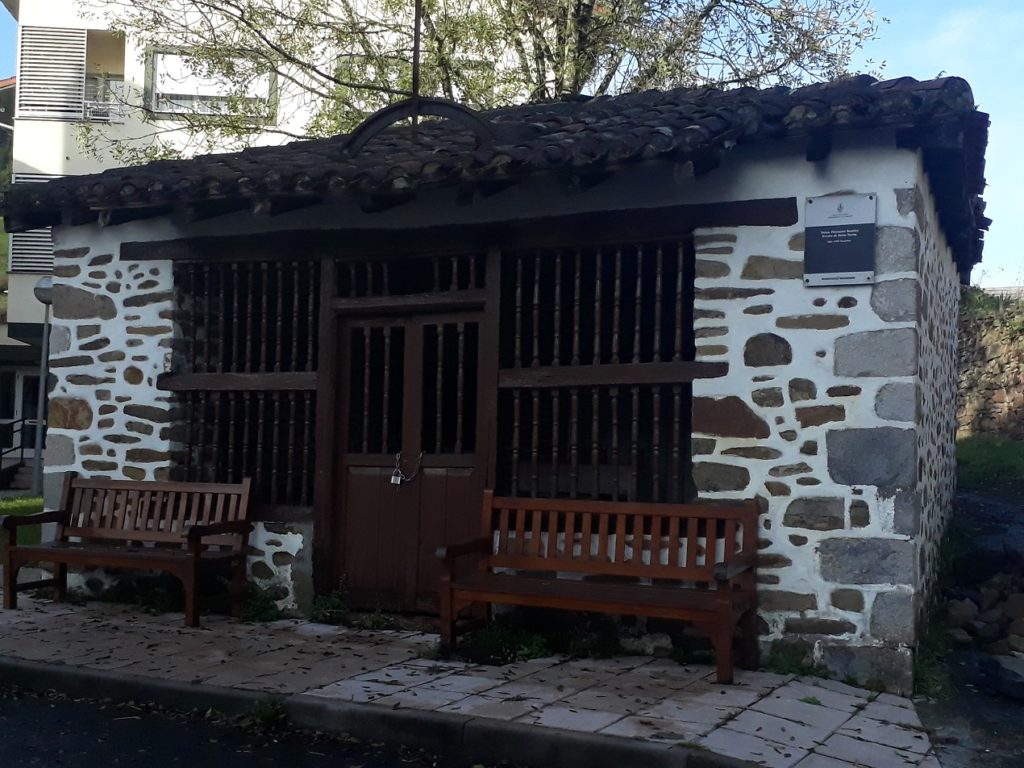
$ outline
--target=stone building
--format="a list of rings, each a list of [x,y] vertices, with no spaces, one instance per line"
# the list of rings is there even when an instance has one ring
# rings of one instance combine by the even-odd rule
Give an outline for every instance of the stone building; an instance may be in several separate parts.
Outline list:
[[[436,589],[435,545],[475,535],[480,491],[654,501],[761,498],[759,594],[763,640],[801,639],[834,673],[905,690],[954,482],[955,348],[958,289],[980,257],[984,150],[988,125],[964,80],[855,79],[797,89],[652,92],[578,102],[524,106],[383,131],[365,142],[344,137],[145,166],[11,190],[1,205],[9,231],[52,225],[57,246],[47,478],[51,490],[65,471],[125,478],[254,479],[261,492],[251,563],[254,580],[277,589],[283,606],[300,607],[344,578],[353,602],[390,609],[431,610]],[[819,286],[805,263],[809,205],[841,195],[870,200],[874,230],[857,279]],[[826,272],[850,271],[840,258]]]

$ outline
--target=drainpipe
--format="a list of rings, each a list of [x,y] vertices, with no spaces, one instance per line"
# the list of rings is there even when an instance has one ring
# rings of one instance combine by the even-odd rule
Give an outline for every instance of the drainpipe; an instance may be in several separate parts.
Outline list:
[[[50,307],[52,303],[52,277],[46,276],[39,280],[33,290],[36,297],[45,307],[43,334],[42,336],[39,377],[36,419],[35,444],[35,461],[33,471],[32,494],[36,496],[42,495],[44,425],[45,421],[45,410],[47,398],[47,380],[50,322]]]

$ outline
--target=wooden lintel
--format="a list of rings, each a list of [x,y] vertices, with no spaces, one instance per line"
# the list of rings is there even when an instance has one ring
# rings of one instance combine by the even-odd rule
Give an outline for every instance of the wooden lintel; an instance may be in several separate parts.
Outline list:
[[[473,310],[483,308],[486,302],[486,293],[481,290],[467,290],[447,293],[421,293],[405,295],[334,299],[331,306],[337,313],[350,315],[367,314],[377,315],[382,314],[406,314],[427,311]]]
[[[606,211],[478,224],[456,224],[404,229],[382,228],[286,230],[253,234],[190,238],[160,242],[128,242],[121,245],[121,258],[128,260],[236,261],[287,258],[289,254],[302,253],[312,257],[335,258],[360,258],[462,252],[485,249],[496,244],[504,248],[538,248],[560,246],[577,241],[584,232],[588,244],[635,242],[677,237],[699,227],[760,226],[776,227],[791,226],[799,220],[796,198],[788,197],[677,206],[661,208]]]
[[[294,196],[262,197],[252,200],[252,210],[255,215],[272,217],[322,204],[325,200],[321,197],[314,195]]]
[[[577,386],[615,386],[681,384],[697,379],[723,377],[728,373],[728,363],[682,361],[677,362],[638,363],[505,369],[499,372],[499,388],[547,388]]]
[[[273,373],[213,373],[191,374],[163,374],[158,377],[157,388],[169,391],[294,391],[315,390],[317,385],[317,374],[313,372]]]

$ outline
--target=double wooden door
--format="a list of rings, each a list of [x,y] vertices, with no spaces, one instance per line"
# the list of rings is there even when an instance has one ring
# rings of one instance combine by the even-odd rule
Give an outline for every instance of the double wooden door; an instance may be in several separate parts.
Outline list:
[[[343,319],[338,336],[341,392],[337,499],[341,500],[336,554],[353,608],[433,612],[436,608],[439,572],[434,550],[445,543],[464,541],[477,535],[484,473],[478,426],[482,422],[479,375],[481,313],[472,312]]]

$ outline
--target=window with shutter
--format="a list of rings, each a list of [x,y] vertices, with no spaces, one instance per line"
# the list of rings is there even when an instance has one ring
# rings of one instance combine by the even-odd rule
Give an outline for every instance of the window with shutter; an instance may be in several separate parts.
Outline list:
[[[10,250],[9,271],[13,273],[38,273],[47,274],[53,271],[53,246],[50,228],[10,234]],[[14,183],[42,183],[61,176],[32,173],[16,173],[13,177]]]
[[[87,31],[83,29],[71,29],[22,26],[20,32],[19,61],[17,77],[17,117],[31,119],[82,120],[85,97]]]

